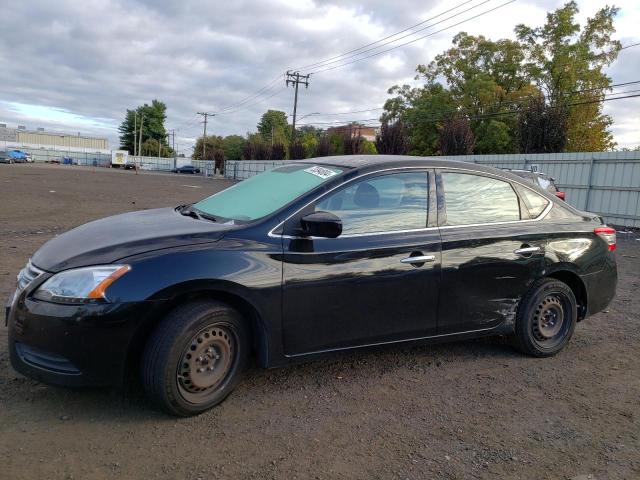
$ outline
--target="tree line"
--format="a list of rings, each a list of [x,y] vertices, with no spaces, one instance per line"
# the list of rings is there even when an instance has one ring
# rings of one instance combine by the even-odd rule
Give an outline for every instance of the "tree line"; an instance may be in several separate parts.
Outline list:
[[[614,61],[622,47],[612,36],[615,31],[613,20],[619,9],[607,6],[602,8],[581,27],[575,18],[579,14],[576,2],[570,1],[560,8],[547,14],[546,24],[535,28],[520,24],[515,29],[516,40],[502,39],[496,41],[462,32],[454,37],[452,47],[439,55],[429,64],[417,66],[415,79],[424,81],[423,86],[395,85],[387,91],[392,97],[386,101],[382,118],[383,127],[400,123],[408,138],[407,152],[414,155],[540,153],[612,150],[615,145],[610,129],[612,118],[602,113],[602,101],[613,83],[603,70]]]

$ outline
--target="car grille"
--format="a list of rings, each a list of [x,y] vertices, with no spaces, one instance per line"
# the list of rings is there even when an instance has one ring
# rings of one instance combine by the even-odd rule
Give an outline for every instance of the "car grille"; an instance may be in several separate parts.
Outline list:
[[[29,261],[25,267],[20,271],[17,277],[18,289],[21,290],[25,288],[37,278],[44,272],[36,267]]]

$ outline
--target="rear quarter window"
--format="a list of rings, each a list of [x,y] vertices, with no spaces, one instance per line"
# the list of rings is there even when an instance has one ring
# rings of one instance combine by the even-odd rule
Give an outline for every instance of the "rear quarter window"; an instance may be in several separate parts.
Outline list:
[[[542,214],[542,213],[547,207],[550,201],[546,198],[539,194],[529,189],[519,185],[516,186],[516,187],[524,202],[526,207],[530,214],[531,218],[536,218]]]
[[[518,197],[509,182],[497,179],[474,174],[443,172],[442,175],[447,226],[478,224],[516,221],[521,219],[519,202]]]

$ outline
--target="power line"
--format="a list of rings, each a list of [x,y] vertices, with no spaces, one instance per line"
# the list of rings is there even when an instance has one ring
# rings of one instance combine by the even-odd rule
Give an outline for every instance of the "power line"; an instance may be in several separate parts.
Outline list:
[[[396,36],[437,18],[475,0],[467,0],[447,10],[404,29],[355,49],[343,53],[329,58],[322,61],[317,62],[300,67],[297,69],[304,70],[318,66],[339,58],[361,50]],[[400,39],[396,39],[395,41]]]
[[[253,106],[261,103],[275,96],[282,94],[287,89],[280,86],[280,90],[279,90],[268,96],[263,98],[258,99],[254,102],[242,106],[230,111],[220,112],[215,112],[216,115],[225,115],[235,113],[244,110]]]
[[[233,103],[221,108],[213,113],[228,113],[227,110],[234,109],[260,96],[268,91],[273,89],[276,84],[283,79],[283,74],[280,74],[270,82],[254,93],[248,96],[237,102]]]
[[[422,121],[433,122],[444,120],[449,118],[450,114],[456,113],[461,114],[466,114],[469,119],[479,119],[490,118],[518,114],[519,110],[514,110],[481,114],[471,115],[461,110],[454,110],[444,115],[435,115],[421,118]],[[608,93],[609,97],[589,100],[572,102],[562,105],[553,106],[550,108],[559,108],[563,106],[576,106],[593,104],[608,101],[639,97],[640,94],[626,95],[635,92],[640,92],[640,88],[626,91]],[[341,123],[341,124],[350,123],[358,123],[374,121],[378,121],[378,119],[372,118],[366,119],[356,119]],[[334,122],[309,122],[302,125],[338,125]],[[626,85],[634,83],[640,83],[640,81],[634,82],[626,82],[618,85]],[[515,102],[510,102],[515,105],[520,106],[525,102],[521,101],[519,103]],[[362,125],[365,126],[379,126],[379,122],[377,125]],[[520,100],[526,100],[525,96]]]
[[[620,51],[623,50],[630,48],[635,47],[640,45],[640,42],[638,42],[636,43],[621,47],[620,50]]]
[[[384,46],[412,36],[419,32],[433,27],[470,11],[493,0],[485,0],[480,3],[448,17],[444,19],[426,26],[415,31],[392,40],[380,44],[380,45],[365,49],[360,52],[346,56],[344,58],[327,62],[322,65],[318,67],[325,67],[331,64],[339,63],[350,58],[354,58],[368,52],[376,50]]]
[[[434,32],[424,35],[403,43],[363,57],[341,64],[315,70],[310,72],[310,74],[315,74],[339,68],[361,61],[380,55],[423,39],[437,34],[487,14],[497,10],[517,1],[518,0],[510,0],[500,5],[448,26]]]

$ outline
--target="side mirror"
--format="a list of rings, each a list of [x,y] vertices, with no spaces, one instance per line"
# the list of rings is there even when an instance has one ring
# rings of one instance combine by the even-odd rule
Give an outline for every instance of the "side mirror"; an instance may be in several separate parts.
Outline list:
[[[304,235],[327,238],[337,238],[342,232],[342,222],[340,218],[334,214],[329,212],[319,211],[306,215],[301,218],[301,226]]]

